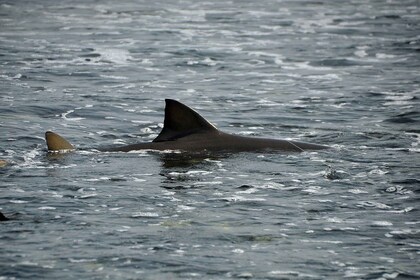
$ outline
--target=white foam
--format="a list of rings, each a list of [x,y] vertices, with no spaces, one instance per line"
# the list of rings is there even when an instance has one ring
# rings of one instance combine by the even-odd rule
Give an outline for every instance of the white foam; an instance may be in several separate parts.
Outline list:
[[[391,226],[394,225],[390,222],[386,221],[374,221],[373,220],[372,225],[377,226]]]
[[[75,110],[69,110],[66,112],[61,114],[61,118],[67,121],[77,121],[75,122],[82,120],[86,118],[78,117],[71,118],[67,116],[70,115],[70,114],[75,112]]]
[[[48,206],[42,206],[44,207],[40,207],[37,209],[42,210],[54,210],[57,208]]]
[[[395,55],[388,54],[382,53],[376,53],[376,58],[381,59],[386,59],[395,58]]]
[[[355,55],[361,58],[366,57],[368,55],[366,51],[364,50],[358,50],[354,52]]]
[[[29,201],[21,200],[16,200],[18,199],[14,200],[10,200],[9,202],[11,203],[18,204],[22,204],[29,203]]]
[[[159,214],[154,212],[136,212],[132,214],[131,217],[136,218],[143,217],[150,218],[154,218],[159,217]]]
[[[127,80],[128,78],[124,76],[107,75],[100,75],[100,77],[108,79],[123,80]]]
[[[116,64],[127,64],[128,60],[132,59],[132,58],[128,50],[123,49],[109,48],[100,48],[96,50],[101,56],[104,60],[112,62]]]

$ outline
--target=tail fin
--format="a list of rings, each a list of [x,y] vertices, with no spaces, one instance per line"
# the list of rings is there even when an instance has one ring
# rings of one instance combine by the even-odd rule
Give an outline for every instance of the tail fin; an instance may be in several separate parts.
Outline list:
[[[45,134],[45,138],[47,143],[48,151],[54,152],[65,151],[73,150],[75,149],[73,145],[72,145],[65,139],[59,135],[53,132],[49,131],[48,130]]]

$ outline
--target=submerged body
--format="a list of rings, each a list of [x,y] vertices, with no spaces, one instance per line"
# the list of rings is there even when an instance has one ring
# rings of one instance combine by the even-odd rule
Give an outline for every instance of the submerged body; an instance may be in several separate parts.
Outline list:
[[[213,125],[192,109],[177,101],[169,99],[166,99],[165,115],[164,126],[161,132],[152,142],[146,143],[141,143],[117,147],[112,147],[98,150],[112,152],[116,151],[127,152],[137,150],[177,150],[187,152],[246,152],[272,150],[273,151],[296,152],[301,152],[307,150],[317,150],[329,148],[326,146],[315,144],[293,141],[239,136],[226,133],[220,131]],[[48,131],[46,135],[47,146],[49,151],[73,150],[74,148],[67,140],[55,133]]]
[[[280,151],[301,152],[307,150],[315,150],[328,148],[325,146],[301,142],[282,140],[248,137],[229,134],[218,131],[219,132],[207,133],[202,133],[194,134],[183,137],[182,141],[176,140],[160,142],[141,143],[118,147],[101,149],[103,151],[116,151],[127,152],[135,150],[143,150],[147,149],[154,150],[176,150],[194,152],[206,151],[211,152],[239,152],[262,151]]]

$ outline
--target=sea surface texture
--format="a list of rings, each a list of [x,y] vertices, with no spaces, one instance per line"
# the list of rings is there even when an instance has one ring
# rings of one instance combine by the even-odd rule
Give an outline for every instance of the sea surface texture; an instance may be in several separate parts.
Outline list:
[[[0,166],[0,211],[11,220],[0,222],[0,279],[379,279],[420,279],[420,4],[418,0],[386,1],[284,0],[244,1],[146,0],[107,1],[2,0],[0,6]],[[248,153],[194,156],[175,151],[120,153],[99,152],[94,148],[152,141],[163,127],[164,98],[176,99],[193,108],[223,131],[240,135],[305,141],[332,146],[330,150],[298,153]],[[49,129],[66,137],[79,150],[65,155],[47,155],[44,134]]]

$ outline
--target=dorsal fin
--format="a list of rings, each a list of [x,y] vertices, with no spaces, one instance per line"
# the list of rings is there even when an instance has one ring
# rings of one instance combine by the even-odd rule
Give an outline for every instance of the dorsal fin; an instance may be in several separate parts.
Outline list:
[[[154,142],[170,141],[195,133],[202,131],[217,131],[216,127],[210,123],[195,111],[187,106],[175,100],[169,99],[165,99],[166,104],[165,111],[164,127],[160,133],[153,141]]]
[[[53,132],[49,131],[48,130],[45,134],[45,138],[47,143],[48,151],[54,152],[74,150],[74,147],[65,139],[59,135]]]
[[[0,221],[6,221],[10,219],[8,218],[3,215],[4,214],[0,212]]]

